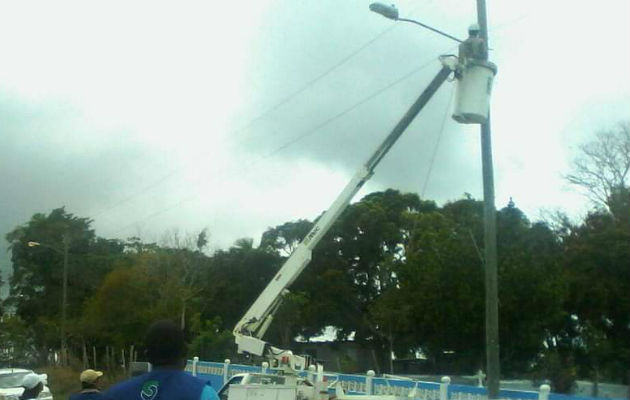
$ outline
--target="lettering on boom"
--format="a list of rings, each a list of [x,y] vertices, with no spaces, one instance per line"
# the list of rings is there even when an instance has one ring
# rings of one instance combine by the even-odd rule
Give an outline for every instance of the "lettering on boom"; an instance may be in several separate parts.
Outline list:
[[[321,227],[317,226],[306,236],[307,237],[303,240],[304,244],[308,244],[319,231]]]

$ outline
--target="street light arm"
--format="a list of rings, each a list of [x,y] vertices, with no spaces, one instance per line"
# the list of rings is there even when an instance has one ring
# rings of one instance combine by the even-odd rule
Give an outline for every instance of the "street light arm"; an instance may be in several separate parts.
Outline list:
[[[44,247],[52,250],[62,255],[64,254],[64,252],[55,247],[44,243],[34,241],[30,241],[26,243],[28,247]]]
[[[408,19],[402,18],[397,18],[397,21],[401,21],[413,23],[439,34],[461,43],[463,42],[462,40],[448,34],[415,20]]]

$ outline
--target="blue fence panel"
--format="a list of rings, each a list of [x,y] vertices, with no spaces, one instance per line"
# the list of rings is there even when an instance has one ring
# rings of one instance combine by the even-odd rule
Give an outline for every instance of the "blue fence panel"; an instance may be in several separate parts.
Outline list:
[[[391,395],[426,400],[440,400],[440,383],[417,381],[409,379],[374,377],[372,381],[372,393],[376,395]],[[354,394],[364,394],[369,392],[367,375],[360,375],[325,373],[324,378],[329,384],[338,381],[347,393]],[[216,390],[220,389],[224,383],[223,374],[225,364],[212,362],[198,361],[197,366],[197,376],[203,379],[207,379]],[[487,400],[487,388],[455,384],[449,384],[448,389],[448,400]],[[504,389],[500,391],[500,398],[512,400],[537,400],[540,395],[536,392]],[[228,377],[241,373],[262,372],[262,367],[248,365],[228,364]],[[576,396],[553,393],[549,393],[549,400],[604,400],[599,398],[584,396]],[[192,373],[193,362],[189,360],[186,367],[187,372]],[[307,371],[302,371],[298,374],[303,377],[309,376]],[[277,373],[276,369],[268,369],[266,373]]]
[[[350,394],[364,394],[367,392],[366,381],[366,376],[343,374],[338,374],[336,377],[345,391]]]
[[[601,400],[601,398],[598,398],[586,396],[576,396],[563,394],[551,393],[549,395],[549,400]]]
[[[223,383],[223,369],[224,363],[204,362],[199,361],[197,365],[197,376],[203,379],[208,380],[213,388],[218,391],[222,387]]]
[[[537,392],[528,391],[506,390],[500,390],[499,395],[501,398],[510,399],[524,399],[528,400],[533,399],[538,399],[539,395]]]
[[[258,373],[262,372],[262,367],[256,366],[245,365],[235,364],[230,364],[228,368],[228,377],[230,377],[236,374],[243,373]]]
[[[373,393],[377,395],[411,396],[415,398],[423,398],[430,399],[439,398],[439,384],[435,384],[430,382],[425,382],[415,381],[408,379],[382,378],[374,378],[373,381],[374,388]]]
[[[448,388],[448,398],[451,400],[485,400],[487,397],[487,392],[486,388],[466,385],[454,384],[450,384]]]

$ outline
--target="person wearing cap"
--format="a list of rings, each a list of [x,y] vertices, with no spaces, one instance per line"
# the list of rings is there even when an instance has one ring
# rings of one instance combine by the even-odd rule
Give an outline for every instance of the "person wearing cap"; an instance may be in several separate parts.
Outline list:
[[[468,30],[469,37],[459,45],[459,60],[460,64],[465,65],[471,60],[486,61],[488,57],[488,53],[485,41],[480,36],[480,29],[478,24],[471,24]]]
[[[31,372],[27,374],[23,377],[21,386],[24,388],[24,392],[22,394],[19,399],[24,400],[37,399],[44,387],[44,381],[42,376]]]
[[[103,398],[110,400],[219,400],[216,391],[210,386],[208,382],[183,371],[186,365],[186,346],[182,330],[173,322],[164,320],[153,323],[149,328],[145,337],[145,354],[152,367],[151,371],[142,375],[130,379],[115,385],[106,391]]]
[[[83,371],[80,375],[80,380],[82,388],[81,391],[77,393],[70,396],[69,400],[98,400],[103,398],[101,391],[100,393],[101,386],[100,379],[104,374],[100,371],[96,371],[92,369],[88,369]]]

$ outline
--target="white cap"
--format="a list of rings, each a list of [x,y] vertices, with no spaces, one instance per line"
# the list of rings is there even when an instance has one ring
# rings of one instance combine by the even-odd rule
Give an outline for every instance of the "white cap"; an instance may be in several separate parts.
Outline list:
[[[474,23],[470,25],[468,29],[469,32],[479,32],[480,30],[480,28],[478,24],[476,23]]]
[[[23,377],[21,386],[27,389],[31,389],[35,387],[40,383],[45,384],[47,379],[47,375],[45,374],[40,375],[31,372],[27,374]]]

